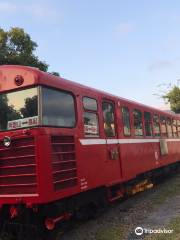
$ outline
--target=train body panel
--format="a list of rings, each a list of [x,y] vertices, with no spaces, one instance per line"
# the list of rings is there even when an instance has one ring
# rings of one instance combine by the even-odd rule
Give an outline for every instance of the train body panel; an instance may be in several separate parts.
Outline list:
[[[110,189],[118,184],[124,184],[142,174],[180,161],[180,116],[168,113],[137,103],[108,94],[40,71],[32,68],[19,66],[0,66],[1,102],[5,109],[3,113],[0,108],[0,115],[5,116],[0,122],[0,205],[26,204],[27,208],[51,203],[75,196],[79,194],[103,187]],[[21,96],[24,105],[16,102],[12,92],[15,92],[17,98],[23,92]],[[57,114],[59,107],[62,111],[62,118]],[[28,111],[33,109],[34,113],[28,116]],[[4,145],[10,140],[10,146]],[[24,97],[28,88],[28,95]]]

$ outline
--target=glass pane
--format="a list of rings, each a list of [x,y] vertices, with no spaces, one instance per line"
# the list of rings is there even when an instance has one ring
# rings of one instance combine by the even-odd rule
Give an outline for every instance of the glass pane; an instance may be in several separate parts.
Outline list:
[[[176,137],[177,137],[177,123],[175,119],[173,119],[173,136]]]
[[[172,125],[173,129],[173,136],[175,137],[179,136],[177,134],[177,122],[174,118],[172,122],[173,122],[173,127]]]
[[[97,109],[97,101],[95,99],[87,97],[84,97],[83,100],[83,105],[86,110],[92,110],[96,111]]]
[[[111,137],[115,136],[115,131],[114,114],[114,105],[111,103],[107,102],[103,102],[102,106],[104,121],[104,127],[105,133],[107,137]]]
[[[160,116],[161,128],[161,136],[163,137],[167,137],[167,133],[166,122],[166,117],[162,116]]]
[[[130,118],[129,109],[126,107],[122,107],[121,111],[122,109],[122,114],[123,126],[124,134],[125,136],[129,136],[131,135],[130,128]]]
[[[137,110],[135,110],[133,111],[134,121],[134,131],[136,136],[141,136],[143,135],[142,122],[142,115],[141,111]]]
[[[149,121],[150,123],[151,119],[151,113],[149,112],[144,112],[144,117],[145,121]]]
[[[159,116],[158,115],[154,115],[153,118],[153,124],[154,132],[154,136],[160,136],[160,131]]]
[[[152,126],[151,117],[151,113],[149,112],[144,112],[145,126],[145,130],[146,136],[152,136]]]
[[[99,131],[98,120],[97,114],[89,112],[85,112],[84,115],[84,131],[86,136],[96,136],[94,135],[98,136],[99,135]]]
[[[178,137],[180,137],[180,120],[177,120],[177,125]]]
[[[34,126],[38,124],[38,99],[37,88],[30,88],[32,89],[27,89],[19,91],[9,93],[5,94],[0,94],[0,130],[7,130]]]
[[[75,117],[74,100],[71,94],[61,91],[43,87],[42,90],[42,121],[44,125],[56,126],[65,127],[74,127],[75,125]]]
[[[172,120],[169,118],[167,118],[167,127],[168,137],[172,137],[173,136],[172,131]]]

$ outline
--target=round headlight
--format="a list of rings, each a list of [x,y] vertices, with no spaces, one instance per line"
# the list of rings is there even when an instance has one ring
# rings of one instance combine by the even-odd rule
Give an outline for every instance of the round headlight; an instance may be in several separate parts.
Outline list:
[[[5,136],[3,140],[3,143],[5,147],[9,147],[11,144],[11,138],[7,136]]]
[[[21,75],[17,75],[14,80],[16,85],[19,86],[21,86],[23,84],[24,80],[24,79]]]

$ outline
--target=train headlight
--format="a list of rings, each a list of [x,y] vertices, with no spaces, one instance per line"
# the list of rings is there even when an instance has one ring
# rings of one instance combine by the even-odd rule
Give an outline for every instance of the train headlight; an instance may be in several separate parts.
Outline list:
[[[24,80],[24,79],[21,75],[17,75],[14,80],[16,85],[19,86],[21,86],[23,84]]]
[[[3,144],[5,147],[9,147],[11,144],[11,138],[7,136],[5,136],[3,140]]]

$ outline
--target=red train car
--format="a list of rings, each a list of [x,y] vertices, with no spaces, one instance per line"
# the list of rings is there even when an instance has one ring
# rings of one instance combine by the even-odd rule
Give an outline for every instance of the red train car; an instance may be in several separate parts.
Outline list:
[[[69,218],[72,214],[85,205],[95,203],[102,203],[105,198],[110,202],[128,193],[134,193],[152,186],[152,179],[156,176],[171,170],[176,170],[180,163],[180,116],[158,110],[141,104],[118,97],[51,75],[30,67],[10,66],[0,66],[0,180],[1,228],[5,221],[20,224],[25,223],[29,214],[29,225],[37,224],[37,220],[48,229],[52,229],[56,222]]]

